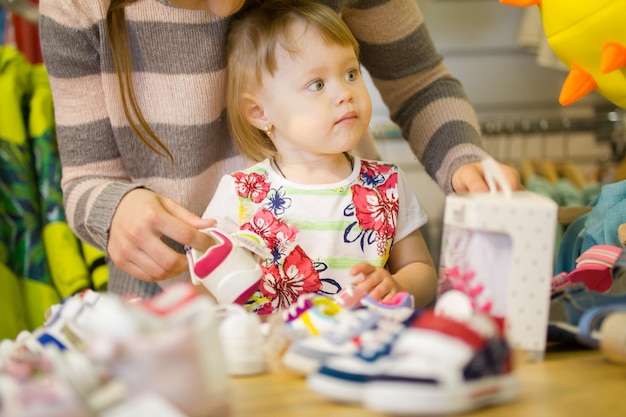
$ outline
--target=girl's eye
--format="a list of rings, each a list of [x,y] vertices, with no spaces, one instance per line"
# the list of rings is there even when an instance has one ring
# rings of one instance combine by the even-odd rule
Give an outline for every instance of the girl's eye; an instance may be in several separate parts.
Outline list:
[[[311,91],[321,91],[324,87],[324,82],[321,80],[316,80],[307,86],[307,89]]]
[[[345,77],[347,81],[355,81],[358,77],[358,70],[354,69],[355,70],[351,70],[346,73],[346,77]]]

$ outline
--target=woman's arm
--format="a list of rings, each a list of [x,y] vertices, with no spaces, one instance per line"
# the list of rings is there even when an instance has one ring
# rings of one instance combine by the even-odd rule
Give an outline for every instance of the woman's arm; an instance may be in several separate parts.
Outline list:
[[[470,189],[475,189],[476,174],[482,180],[480,163],[457,173],[459,167],[482,160],[488,154],[481,148],[480,131],[475,112],[459,81],[453,77],[443,63],[443,58],[436,50],[415,0],[390,0],[385,2],[352,2],[351,7],[342,9],[342,16],[359,42],[361,49],[361,61],[372,77],[373,81],[390,111],[390,116],[400,127],[411,148],[429,174],[446,193]],[[512,183],[520,182],[512,172]],[[515,189],[519,184],[512,184]]]
[[[114,66],[109,46],[105,21],[107,2],[91,0],[41,0],[40,5],[40,31],[42,51],[53,94],[58,143],[62,166],[62,184],[65,210],[69,225],[80,239],[106,251],[118,267],[135,277],[147,281],[155,281],[175,276],[187,270],[186,258],[163,241],[166,237],[180,244],[203,249],[209,244],[197,229],[210,226],[212,222],[204,221],[173,200],[149,191],[142,181],[155,181],[173,171],[170,161],[159,157],[145,147],[132,132],[122,109]],[[165,7],[154,1],[149,7]]]
[[[62,184],[65,210],[69,225],[80,239],[102,249],[106,249],[108,231],[113,214],[122,196],[141,184],[132,184],[121,160],[107,109],[101,69],[106,60],[102,48],[107,39],[101,39],[98,27],[105,20],[102,1],[41,0],[40,5],[40,35],[42,52],[53,95],[58,146],[62,165]]]

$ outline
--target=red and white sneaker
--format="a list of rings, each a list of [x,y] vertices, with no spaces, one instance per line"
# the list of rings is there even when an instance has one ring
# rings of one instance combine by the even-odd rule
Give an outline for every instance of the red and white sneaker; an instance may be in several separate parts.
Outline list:
[[[202,417],[222,413],[228,409],[228,381],[219,336],[219,322],[216,304],[206,295],[199,294],[196,288],[190,284],[179,283],[167,287],[163,292],[152,298],[138,303],[120,303],[119,308],[107,316],[92,317],[93,331],[87,353],[93,361],[106,367],[114,378],[123,382],[132,395],[156,394],[190,417]],[[115,323],[106,323],[113,319]]]
[[[215,228],[200,230],[217,242],[203,253],[193,248],[186,248],[192,284],[197,285],[203,285],[207,288],[220,304],[227,304],[231,303],[244,304],[257,289],[262,277],[262,273],[259,256],[264,257],[270,256],[260,237],[250,232],[242,231],[229,235]]]
[[[332,400],[359,403],[370,409],[391,414],[432,415],[464,412],[484,406],[512,401],[518,394],[518,380],[513,372],[511,353],[502,331],[502,322],[482,313],[477,313],[463,322],[448,317],[435,315],[431,309],[416,313],[407,328],[391,338],[387,349],[377,349],[374,353],[362,351],[351,357],[341,357],[331,358],[306,380],[310,388]]]
[[[81,349],[64,347],[57,343],[35,343],[36,339],[27,334],[28,343],[16,342],[3,348],[10,351],[0,363],[0,416],[23,417],[116,417],[134,415],[161,415],[169,417],[205,417],[225,413],[228,409],[228,383],[218,332],[217,307],[209,296],[200,294],[194,285],[179,283],[170,286],[152,299],[130,303],[110,293],[101,294],[96,305],[81,310],[80,314],[69,314],[77,311],[76,306],[64,310],[73,304],[65,305],[53,323],[69,320],[61,329],[71,328],[82,337]]]

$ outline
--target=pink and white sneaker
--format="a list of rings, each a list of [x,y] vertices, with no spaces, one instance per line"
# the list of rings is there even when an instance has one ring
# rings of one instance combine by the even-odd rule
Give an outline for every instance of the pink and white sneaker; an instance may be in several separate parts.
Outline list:
[[[170,417],[204,417],[224,414],[228,409],[228,383],[218,332],[217,307],[209,296],[200,294],[194,285],[179,283],[170,286],[152,299],[130,303],[110,293],[101,294],[95,306],[81,310],[81,314],[68,314],[76,309],[68,304],[58,311],[54,323],[66,318],[74,333],[80,333],[82,340],[81,349],[64,347],[57,343],[34,343],[38,340],[26,334],[29,342],[8,344],[3,348],[10,351],[0,363],[0,417],[115,417],[135,415],[159,415]]]
[[[215,228],[209,228],[201,231],[217,242],[203,253],[193,248],[186,248],[192,284],[197,285],[202,284],[207,288],[220,304],[227,304],[231,303],[244,304],[257,289],[262,277],[262,273],[259,257],[269,257],[270,255],[259,236],[251,232],[242,231],[229,235]]]
[[[408,318],[412,314],[415,309],[414,297],[406,291],[398,292],[391,300],[385,301],[379,301],[372,298],[364,291],[356,286],[348,286],[338,293],[333,298],[337,304],[346,309],[352,309],[364,307],[377,312],[383,316],[398,321],[402,321]]]
[[[219,324],[217,307],[210,297],[199,293],[193,285],[186,283],[178,283],[169,286],[151,299],[130,303],[107,293],[98,303],[107,302],[107,309],[92,309],[89,314],[81,315],[80,326],[88,332],[89,340],[85,353],[93,363],[106,369],[111,377],[121,382],[130,396],[156,395],[189,417],[202,417],[225,413],[228,408],[228,381],[219,336]]]

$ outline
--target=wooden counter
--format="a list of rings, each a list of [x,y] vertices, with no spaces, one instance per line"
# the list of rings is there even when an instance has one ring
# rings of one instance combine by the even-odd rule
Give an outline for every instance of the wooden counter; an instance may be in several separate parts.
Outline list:
[[[519,361],[517,369],[521,384],[521,395],[516,402],[480,410],[464,415],[469,416],[514,417],[626,417],[626,367],[608,363],[598,351],[566,350],[549,348],[544,361],[536,362]],[[333,403],[307,389],[303,377],[286,373],[273,373],[260,376],[232,378],[232,408],[230,416],[239,417],[372,417],[383,415],[361,407]]]

